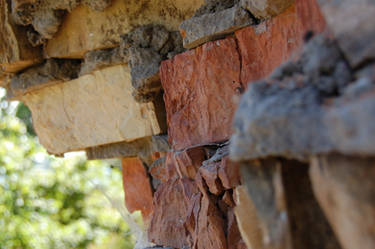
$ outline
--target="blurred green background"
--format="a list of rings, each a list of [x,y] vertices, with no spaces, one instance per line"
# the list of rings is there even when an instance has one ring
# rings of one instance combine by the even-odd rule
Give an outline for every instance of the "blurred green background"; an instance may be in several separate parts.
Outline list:
[[[0,134],[0,249],[97,249],[101,248],[122,249],[133,249],[134,240],[128,226],[103,193],[114,199],[123,201],[123,195],[120,162],[116,160],[108,161],[86,161],[84,154],[72,154],[65,158],[57,158],[53,156],[49,156],[39,143],[32,127],[30,110],[21,103],[9,103],[4,100],[4,92],[0,92],[1,101]],[[135,219],[140,220],[139,214],[135,214]]]

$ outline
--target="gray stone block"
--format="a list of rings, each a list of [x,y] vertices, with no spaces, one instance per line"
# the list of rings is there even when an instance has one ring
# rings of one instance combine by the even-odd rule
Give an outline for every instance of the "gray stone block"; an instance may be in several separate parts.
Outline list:
[[[210,14],[205,14],[201,16],[192,18],[185,21],[181,24],[180,28],[183,38],[183,43],[185,48],[191,49],[210,41],[222,38],[232,33],[237,30],[250,25],[254,24],[254,21],[249,13],[243,9],[238,6],[234,6],[234,7]]]

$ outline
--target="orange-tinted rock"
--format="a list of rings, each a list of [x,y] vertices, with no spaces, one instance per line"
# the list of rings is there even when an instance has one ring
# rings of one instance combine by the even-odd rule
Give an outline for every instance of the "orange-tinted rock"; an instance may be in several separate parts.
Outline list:
[[[204,180],[207,186],[209,191],[213,194],[218,195],[222,194],[224,190],[232,189],[241,184],[240,168],[238,164],[230,161],[228,156],[218,159],[216,157],[216,162],[212,159],[203,162],[203,166],[199,170],[200,174]]]
[[[236,234],[236,225],[232,219],[227,226],[225,215],[219,208],[217,197],[209,195],[204,186],[199,188],[195,182],[187,178],[167,181],[169,182],[161,184],[154,196],[154,205],[155,207],[151,224],[148,231],[149,237],[154,244],[178,248],[215,249],[227,249],[228,245],[226,234],[230,229],[231,241],[238,244],[239,240]],[[230,247],[233,248],[243,248],[241,247]],[[227,210],[231,209],[228,205]],[[201,174],[197,173],[197,177]]]
[[[233,97],[242,93],[242,86],[240,82],[240,72],[241,68],[240,57],[237,48],[236,41],[232,36],[225,39],[207,43],[196,49],[177,55],[173,59],[162,62],[160,75],[163,87],[165,92],[164,97],[167,113],[169,141],[173,149],[180,150],[193,145],[204,144],[226,140],[230,137],[231,133],[232,117],[236,106],[233,102]]]
[[[220,165],[219,167],[220,162],[216,162],[214,163],[206,164],[199,169],[201,175],[205,181],[207,185],[210,192],[216,195],[221,195],[224,190],[224,188],[218,176],[218,172]]]
[[[181,178],[186,177],[194,180],[196,174],[198,170],[201,166],[206,157],[206,154],[203,147],[197,147],[178,152],[171,152],[167,153],[166,164],[167,173],[170,180],[176,176]]]
[[[126,206],[129,212],[133,212],[139,210],[141,211],[144,218],[147,221],[150,217],[153,211],[153,195],[150,183],[150,179],[148,178],[146,170],[141,160],[136,157],[131,158],[123,158],[122,161],[123,185],[125,194],[125,200]]]
[[[177,176],[176,174],[176,177],[170,177],[169,173],[169,169],[166,166],[166,156],[165,158],[156,160],[151,166],[149,169],[149,172],[154,180],[156,180],[162,183],[166,182],[170,179],[176,179]]]
[[[224,157],[221,162],[220,167],[218,171],[218,175],[225,189],[231,189],[241,184],[241,182],[240,167],[238,163],[235,163],[229,160],[229,157]]]
[[[325,25],[325,21],[316,0],[297,0],[294,4],[281,14],[257,26],[248,27],[236,32],[236,36],[241,54],[242,58],[241,82],[245,84],[258,80],[269,75],[277,67],[288,60],[293,54],[299,52],[304,42],[304,36],[308,31],[312,31],[316,33],[324,31]]]
[[[197,249],[227,249],[227,242],[225,234],[225,223],[221,213],[213,201],[209,196],[204,195],[201,200],[201,205],[199,215],[197,222],[197,234],[196,241]]]
[[[148,231],[149,239],[154,243],[158,245],[169,246],[175,248],[193,248],[194,240],[194,232],[196,217],[197,219],[200,203],[201,195],[196,185],[190,180],[186,178],[166,182],[166,183],[161,184],[154,196],[154,203],[155,207],[153,217]]]

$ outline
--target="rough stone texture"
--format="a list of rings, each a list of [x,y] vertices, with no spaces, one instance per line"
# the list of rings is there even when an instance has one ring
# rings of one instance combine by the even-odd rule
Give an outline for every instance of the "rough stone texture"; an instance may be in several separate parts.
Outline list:
[[[63,20],[64,14],[64,12],[59,10],[47,9],[42,8],[38,10],[37,10],[34,15],[31,23],[35,31],[41,35],[44,39],[51,39],[57,32]]]
[[[172,165],[167,165],[166,162],[166,156],[153,161],[155,162],[149,167],[149,174],[151,175],[152,179],[152,185],[155,190],[160,186],[160,184],[164,183],[171,179],[176,179],[178,178],[177,173],[174,168],[172,168],[168,167]]]
[[[195,12],[194,17],[198,17],[206,14],[210,14],[222,11],[233,7],[240,2],[238,1],[240,0],[205,0],[205,3]]]
[[[224,160],[227,154],[227,148],[221,144],[211,144],[187,149],[183,151],[166,153],[167,155],[165,163],[155,163],[150,170],[150,174],[160,182],[155,181],[157,188],[154,199],[155,211],[149,232],[149,236],[153,242],[159,245],[170,246],[176,248],[195,248],[199,249],[208,248],[212,249],[221,248],[245,249],[246,247],[241,237],[233,212],[234,202],[232,196],[232,189],[224,190],[219,178],[219,169],[215,168],[212,175],[210,169],[216,165],[220,165]],[[220,191],[216,191],[213,187],[207,176],[212,176],[220,186]]]
[[[25,35],[26,31],[26,28],[17,26],[13,21],[10,15],[10,5],[8,5],[8,1],[0,1],[0,35],[2,38],[0,45],[0,76],[4,73],[14,73],[19,71],[25,68],[38,63],[41,61],[42,54],[40,48],[34,48],[29,44]]]
[[[142,104],[137,103],[131,95],[132,90],[129,69],[125,66],[114,66],[79,78],[75,80],[56,85],[29,93],[21,98],[31,110],[33,115],[33,124],[42,145],[52,154],[60,154],[65,152],[79,150],[100,145],[125,141],[129,142],[140,138],[159,134],[163,132],[155,111],[154,103]]]
[[[135,89],[133,95],[138,102],[148,102],[154,99],[161,92],[161,86],[159,72],[160,62],[170,56],[179,53],[183,51],[182,44],[182,39],[178,32],[169,32],[164,26],[158,25],[145,25],[137,28],[127,34],[122,36],[121,47],[125,57],[128,57],[129,64],[131,68],[132,84]]]
[[[111,5],[112,0],[83,0],[82,3],[88,6],[92,9],[98,11],[103,11]]]
[[[185,177],[187,178],[194,179],[197,173],[203,162],[207,159],[206,153],[203,147],[198,147],[194,148],[188,149],[180,152],[169,152],[167,155],[166,162],[167,168],[172,169],[177,173],[176,175],[181,178]]]
[[[183,37],[184,47],[190,49],[194,48],[203,44],[209,41],[216,40],[232,33],[237,30],[254,23],[254,21],[248,12],[238,6],[234,6],[234,7],[227,9],[211,14],[206,14],[198,17],[194,17],[183,22],[180,27],[180,31]]]
[[[137,91],[133,94],[139,102],[148,102],[155,95],[160,92],[161,88],[159,72],[159,67],[161,60],[161,56],[156,52],[151,49],[147,48],[139,48],[133,47],[129,49],[130,59],[131,73],[133,86]]]
[[[123,157],[138,157],[145,163],[150,167],[155,159],[152,155],[157,152],[168,152],[170,149],[168,142],[168,136],[164,135],[159,136],[155,136],[138,139],[131,142],[123,142],[111,144],[103,145],[86,149],[86,153],[88,160],[107,159]]]
[[[111,6],[100,12],[95,11],[83,5],[76,8],[66,16],[58,32],[53,39],[49,40],[45,49],[47,56],[51,57],[68,58],[82,58],[87,51],[114,47],[119,45],[120,41],[120,35],[128,33],[136,27],[152,23],[166,26],[168,30],[177,30],[182,20],[186,19],[192,16],[195,10],[202,5],[203,0],[181,0],[173,1],[169,0],[153,1],[144,0],[140,1],[131,1],[113,0]]]
[[[313,158],[310,173],[315,194],[327,217],[344,249],[371,249],[375,247],[375,231],[374,227],[375,221],[375,217],[374,198],[375,194],[374,190],[375,162],[374,158],[369,158],[349,157],[335,154],[337,155],[321,156]]]
[[[202,166],[199,170],[200,173],[202,177],[207,185],[209,190],[212,194],[219,195],[223,193],[224,192],[224,188],[218,176],[218,167],[219,169],[218,163],[210,163],[212,164],[207,164]]]
[[[56,33],[57,33],[66,13],[71,11],[81,3],[96,11],[102,11],[111,4],[111,0],[82,0],[84,1],[76,0],[46,0],[42,1],[30,0],[14,0],[11,5],[12,5],[11,11],[12,17],[16,24],[24,26],[28,26],[27,35],[30,43],[34,46],[45,44],[47,40],[53,38]]]
[[[334,152],[340,152],[345,154],[369,156],[374,154],[374,128],[370,119],[374,116],[375,111],[374,92],[375,94],[374,82],[371,74],[363,73],[353,82],[352,72],[332,42],[318,35],[307,44],[301,57],[297,62],[289,62],[278,69],[267,82],[260,82],[251,84],[248,92],[244,95],[235,119],[235,130],[231,146],[231,157],[235,160],[244,160],[254,158],[270,156],[281,156],[306,160],[310,155]]]
[[[272,73],[274,69],[294,56],[302,49],[304,42],[303,38],[308,31],[312,31],[316,33],[322,32],[325,28],[325,22],[316,0],[296,0],[294,4],[281,14],[256,26],[245,28],[236,32],[236,37],[238,41],[238,45],[242,59],[241,82],[246,85],[253,81],[262,79]]]
[[[369,60],[375,60],[375,28],[373,24],[375,21],[375,3],[370,0],[354,0],[356,1],[348,0],[338,1],[328,0],[330,1],[319,0],[320,5],[329,26],[335,37],[338,41],[340,47],[345,54],[352,67],[356,67]]]
[[[154,212],[148,232],[149,239],[154,243],[160,245],[169,246],[175,248],[183,248],[185,247],[192,248],[194,241],[194,234],[190,233],[195,229],[195,219],[199,210],[201,195],[196,185],[192,181],[185,178],[185,179],[172,180],[162,184],[154,194]]]
[[[329,249],[340,248],[318,204],[314,198],[308,174],[308,166],[299,162],[282,160],[267,159],[242,164],[242,174],[246,188],[251,200],[241,196],[236,197],[245,204],[249,204],[250,217],[241,217],[244,213],[242,206],[236,213],[238,221],[241,225],[246,242],[250,244],[249,248],[293,248],[297,249],[302,248],[325,248]],[[254,220],[251,225],[246,222]],[[249,234],[249,232],[255,232],[255,234]]]
[[[204,144],[226,140],[230,137],[231,131],[232,116],[236,107],[232,97],[239,95],[242,91],[242,85],[240,82],[240,73],[241,67],[240,58],[236,46],[236,42],[234,38],[230,37],[226,39],[208,43],[196,49],[176,56],[170,60],[162,62],[160,75],[164,91],[164,97],[167,113],[169,141],[174,150],[180,150],[193,145]]]
[[[215,202],[207,195],[203,195],[201,200],[199,214],[196,221],[197,226],[196,231],[196,239],[195,244],[197,249],[201,249],[205,248],[210,249],[214,249],[218,248],[227,249],[227,243],[225,233],[225,227],[224,220],[221,213],[215,204]]]
[[[144,219],[145,223],[149,223],[153,210],[153,195],[151,187],[150,180],[147,174],[145,167],[140,159],[136,157],[131,158],[123,158],[122,161],[123,189],[124,188],[126,206],[129,212],[141,211]]]
[[[231,37],[213,42],[209,42],[194,50],[179,55],[170,60],[163,62],[161,66],[161,81],[164,88],[171,146],[176,150],[184,149],[190,146],[228,139],[231,133],[230,125],[232,121],[233,111],[236,105],[233,99],[240,94],[249,81],[258,80],[268,75],[277,67],[302,49],[304,35],[308,31],[320,32],[324,29],[325,23],[315,0],[298,0],[288,10],[276,17],[258,26],[246,28],[236,32],[236,40]]]
[[[207,160],[203,162],[201,167],[199,169],[200,174],[204,180],[210,192],[215,195],[219,195],[223,193],[225,189],[226,191],[234,188],[241,184],[240,168],[239,164],[231,162],[228,157],[229,153],[229,148],[226,144],[226,146],[219,148],[214,155]]]
[[[276,16],[286,10],[290,5],[294,3],[295,0],[241,0],[240,3],[241,6],[251,12],[256,18],[261,19],[265,19],[270,18],[274,16]]]
[[[98,70],[108,67],[117,65],[128,64],[128,58],[127,54],[125,55],[123,54],[121,50],[120,47],[119,47],[107,49],[100,50],[96,50],[87,52],[84,57],[84,61],[81,68],[80,72],[80,76],[91,73]]]
[[[80,61],[71,60],[67,60],[49,59],[44,64],[37,66],[31,68],[19,74],[14,76],[10,81],[10,83],[7,88],[7,97],[10,99],[16,99],[21,97],[26,94],[36,90],[74,79],[78,77],[78,73],[80,69]]]

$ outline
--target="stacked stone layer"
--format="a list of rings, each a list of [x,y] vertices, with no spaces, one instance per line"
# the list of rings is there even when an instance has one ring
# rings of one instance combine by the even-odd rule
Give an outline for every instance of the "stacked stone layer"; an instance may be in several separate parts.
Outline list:
[[[158,247],[204,249],[317,249],[375,249],[373,174],[375,147],[374,127],[375,102],[374,27],[375,5],[370,0],[342,1],[299,0],[217,0],[139,1],[126,3],[120,0],[72,1],[53,1],[15,0],[0,2],[0,32],[5,38],[0,44],[0,85],[7,89],[8,98],[24,101],[32,111],[34,126],[41,142],[51,154],[60,155],[70,151],[85,150],[89,159],[121,158],[126,206],[130,212],[141,210],[150,242]]]

